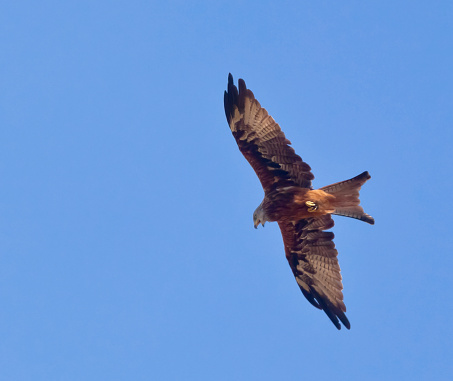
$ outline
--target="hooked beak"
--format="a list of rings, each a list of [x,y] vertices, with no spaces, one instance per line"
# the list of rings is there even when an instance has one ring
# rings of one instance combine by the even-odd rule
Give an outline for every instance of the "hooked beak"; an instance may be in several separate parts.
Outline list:
[[[258,220],[258,222],[257,220],[254,224],[254,228],[257,229],[258,225],[261,223],[262,226],[264,227],[265,222],[262,222]]]

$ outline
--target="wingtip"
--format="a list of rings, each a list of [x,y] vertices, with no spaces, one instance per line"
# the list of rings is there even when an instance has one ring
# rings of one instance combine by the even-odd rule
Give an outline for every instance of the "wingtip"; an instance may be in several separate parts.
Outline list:
[[[238,81],[239,93],[243,93],[244,91],[244,94],[246,90],[247,90],[245,82],[241,77]]]
[[[350,330],[350,323],[346,316],[343,312],[338,313],[337,311],[336,314],[336,315],[346,329]],[[342,327],[340,326],[339,330]],[[338,322],[338,325],[341,325],[339,324]],[[338,329],[338,326],[337,327]]]
[[[233,106],[237,103],[238,94],[238,90],[234,84],[233,76],[229,72],[228,79],[227,91],[224,92],[224,108],[226,117],[228,124],[230,123],[233,110]]]
[[[351,326],[349,321],[345,316],[345,320],[341,319],[343,320],[341,320],[343,324],[346,329],[350,330]]]
[[[373,217],[369,215],[365,215],[363,219],[362,220],[367,223],[373,225],[375,224],[375,221]]]
[[[327,316],[335,326],[339,330],[341,330],[341,326],[340,321],[344,326],[345,328],[350,329],[350,323],[345,314],[340,308],[335,306],[326,298],[322,296],[319,292],[312,288],[311,290],[322,309]]]
[[[229,125],[231,119],[231,115],[235,106],[241,111],[243,111],[245,103],[246,98],[254,99],[253,93],[247,88],[244,80],[239,78],[238,83],[238,87],[235,86],[232,74],[230,72],[228,76],[228,81],[227,90],[224,96],[224,106],[227,119]]]
[[[366,179],[366,181],[370,179],[371,177],[371,176],[368,171],[365,171],[363,172],[354,178],[350,180],[357,179]]]

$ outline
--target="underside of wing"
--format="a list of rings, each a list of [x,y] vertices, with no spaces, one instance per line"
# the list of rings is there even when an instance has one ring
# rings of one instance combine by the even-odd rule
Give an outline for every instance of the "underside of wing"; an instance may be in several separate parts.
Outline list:
[[[346,328],[350,330],[350,324],[345,314],[346,308],[343,301],[342,284],[342,279],[337,257],[338,253],[333,242],[334,233],[323,231],[332,228],[334,223],[330,215],[325,215],[321,217],[306,219],[295,222],[279,222],[284,242],[286,256],[298,284],[303,294],[312,305],[324,311],[337,328],[341,330],[340,320]]]
[[[314,177],[309,166],[297,155],[277,123],[274,120],[255,98],[251,90],[247,89],[245,83],[241,78],[238,82],[239,90],[234,84],[232,74],[228,76],[228,89],[224,95],[224,102],[226,117],[231,130],[240,150],[256,172],[265,191],[271,190],[276,187],[294,185],[311,189],[311,181]]]

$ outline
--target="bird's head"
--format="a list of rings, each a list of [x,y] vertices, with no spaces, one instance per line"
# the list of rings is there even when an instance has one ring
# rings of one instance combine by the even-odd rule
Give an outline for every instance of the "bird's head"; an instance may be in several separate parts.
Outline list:
[[[267,220],[265,216],[265,214],[261,203],[260,205],[255,211],[253,214],[253,220],[255,229],[257,229],[258,225],[261,224],[264,228],[264,225]]]

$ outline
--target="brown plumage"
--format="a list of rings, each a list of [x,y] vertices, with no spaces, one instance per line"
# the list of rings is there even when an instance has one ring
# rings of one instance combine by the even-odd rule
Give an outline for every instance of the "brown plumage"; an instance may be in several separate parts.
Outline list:
[[[266,221],[277,221],[283,237],[286,257],[303,294],[311,304],[324,311],[337,328],[341,328],[339,319],[348,330],[351,325],[345,315],[346,309],[343,299],[340,269],[337,257],[338,253],[333,242],[334,233],[325,231],[335,226],[331,214],[348,216],[374,225],[374,219],[363,211],[360,205],[359,194],[360,188],[370,177],[367,171],[353,178],[314,190],[311,183],[314,177],[309,166],[295,152],[279,126],[255,98],[251,90],[247,89],[244,81],[239,79],[238,84],[239,90],[234,84],[232,74],[228,76],[228,90],[224,95],[225,114],[231,130],[240,150],[256,172],[265,192],[264,199],[254,213],[255,229],[260,222],[263,226]]]

